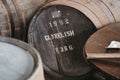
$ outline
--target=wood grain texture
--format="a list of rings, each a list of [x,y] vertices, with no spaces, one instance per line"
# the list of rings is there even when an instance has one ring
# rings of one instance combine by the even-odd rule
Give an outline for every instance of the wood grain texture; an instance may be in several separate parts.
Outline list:
[[[87,59],[119,59],[120,58],[120,54],[116,53],[111,53],[107,54],[101,53],[97,54],[99,53],[87,53]]]
[[[0,5],[1,15],[0,13],[1,18],[0,21],[1,19],[0,24],[0,35],[3,36],[11,36],[16,38],[21,39],[23,40],[26,34],[25,31],[26,27],[26,23],[27,25],[37,11],[47,0],[28,0],[30,1],[24,0],[2,0],[0,1]]]
[[[120,79],[120,60],[119,55],[120,57],[120,52],[119,48],[118,50],[109,50],[109,52],[106,48],[113,40],[118,41],[120,41],[120,35],[119,37],[120,33],[120,23],[114,23],[116,24],[112,24],[105,27],[99,30],[90,37],[86,43],[85,48],[86,54],[89,53],[95,53],[96,56],[98,53],[98,56],[104,53],[104,55],[107,55],[113,57],[117,56],[119,58],[107,59],[103,58],[105,59],[98,59],[90,60],[94,65],[103,71],[112,76],[118,79]]]
[[[52,75],[61,77],[66,76],[72,77],[83,76],[91,71],[91,66],[90,68],[88,62],[84,59],[83,48],[84,45],[89,36],[96,31],[96,28],[92,22],[82,13],[78,10],[74,9],[74,8],[61,5],[57,5],[55,6],[47,7],[38,12],[37,14],[32,21],[31,25],[30,26],[28,35],[29,35],[28,39],[30,44],[32,44],[39,52],[42,58],[43,64],[44,64],[44,68],[46,72]]]
[[[5,7],[2,2],[1,0],[0,3],[0,14],[1,12],[0,16],[1,20],[0,18],[0,25],[1,23],[0,30],[0,35],[7,36],[11,36],[11,30],[10,19],[8,15],[8,13]]]
[[[51,2],[50,2],[45,5],[47,6],[56,5],[60,4],[58,5],[63,5],[70,6],[81,11],[83,13],[91,20],[98,29],[106,25],[116,22],[120,22],[120,12],[119,14],[120,8],[120,1],[118,0],[113,0],[115,1],[111,0],[107,1],[109,0],[56,0]]]

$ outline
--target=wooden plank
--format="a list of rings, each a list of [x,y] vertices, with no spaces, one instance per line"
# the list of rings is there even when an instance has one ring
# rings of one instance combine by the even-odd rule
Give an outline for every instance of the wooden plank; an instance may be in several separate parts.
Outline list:
[[[101,58],[105,59],[108,58],[106,59],[118,58],[119,59],[120,58],[120,54],[118,53],[87,53],[87,59],[103,59]]]

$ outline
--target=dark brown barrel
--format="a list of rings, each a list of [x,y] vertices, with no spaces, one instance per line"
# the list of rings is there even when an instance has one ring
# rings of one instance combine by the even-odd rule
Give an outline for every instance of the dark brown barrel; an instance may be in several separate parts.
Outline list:
[[[102,71],[103,71],[111,76],[117,78],[115,79],[109,79],[112,80],[117,80],[117,79],[119,80],[120,78],[120,48],[115,47],[115,45],[119,45],[118,41],[119,43],[120,41],[120,23],[116,23],[109,25],[99,30],[92,35],[88,40],[85,46],[85,50],[86,54],[89,58],[90,61],[98,68]],[[114,46],[108,47],[110,44],[113,45]],[[115,43],[116,41],[117,43],[117,44]],[[114,44],[113,42],[114,40]],[[111,43],[112,41],[112,44]]]
[[[0,37],[0,45],[1,43],[0,51],[1,49],[0,54],[0,69],[1,67],[0,79],[2,80],[2,79],[6,80],[10,79],[8,80],[44,80],[44,77],[42,64],[40,56],[38,52],[31,46],[30,45],[19,40],[18,40],[4,37]],[[32,65],[33,69],[30,69],[31,66],[29,65]],[[19,52],[16,52],[16,50],[19,50]],[[9,55],[4,55],[4,54],[8,54]],[[14,51],[10,51],[12,50],[14,49]],[[20,54],[24,54],[24,56],[22,55]],[[31,61],[31,57],[33,58]],[[21,61],[25,60],[24,61],[24,62]],[[19,68],[23,68],[24,69],[22,69]],[[17,69],[21,69],[20,70],[19,70]],[[28,57],[25,57],[26,56]],[[18,67],[15,67],[16,66]],[[26,71],[23,71],[24,70]],[[31,70],[33,71],[30,71]],[[30,72],[32,73],[29,73]],[[26,74],[27,73],[29,74]],[[17,76],[14,76],[15,75]]]
[[[1,12],[0,17],[0,35],[3,36],[11,36],[16,38],[23,39],[23,37],[25,34],[25,27],[28,22],[29,22],[36,12],[46,1],[47,0],[23,0],[25,1],[21,0],[1,0],[0,3],[0,14]]]
[[[61,77],[65,77],[70,78],[83,76],[87,74],[91,71],[91,69],[84,57],[83,51],[83,47],[86,41],[92,33],[93,33],[98,29],[104,26],[105,25],[116,22],[119,22],[120,17],[118,12],[116,11],[112,11],[112,9],[118,9],[119,11],[119,6],[115,5],[116,3],[113,2],[114,6],[115,7],[111,6],[110,1],[112,4],[112,0],[109,1],[105,0],[106,1],[100,0],[55,0],[49,0],[49,1],[37,14],[33,19],[30,26],[28,34],[28,39],[29,43],[33,45],[40,53],[40,54],[42,57],[43,62],[46,73],[50,74],[54,76]],[[115,2],[120,3],[120,1],[116,0],[115,1]],[[116,18],[118,17],[119,19]]]
[[[79,10],[69,6],[61,5],[56,5],[52,6],[47,6],[41,9],[36,15],[33,19],[29,28],[28,38],[29,44],[32,44],[39,52],[42,58],[43,63],[45,71],[45,72],[53,76],[57,77],[57,79],[62,78],[66,79],[66,80],[78,78],[79,79],[88,76],[92,69],[91,68],[88,63],[84,57],[83,51],[83,47],[86,41],[92,33],[93,33],[97,30],[95,26],[90,19],[86,16],[80,11]]]

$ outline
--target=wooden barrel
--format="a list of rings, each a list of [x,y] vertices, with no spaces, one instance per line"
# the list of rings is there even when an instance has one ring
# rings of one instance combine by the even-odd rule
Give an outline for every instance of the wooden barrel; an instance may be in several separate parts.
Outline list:
[[[54,0],[52,1],[47,4],[46,5],[45,7],[49,6],[60,5],[64,5],[72,7],[80,11],[86,15],[94,24],[98,29],[104,26],[105,25],[110,24],[116,22],[120,22],[120,12],[119,14],[120,8],[120,1],[118,0]]]
[[[85,80],[85,77],[90,75],[93,73],[89,73],[93,70],[92,69],[89,65],[89,64],[84,57],[83,51],[83,47],[86,41],[92,33],[93,33],[97,30],[95,26],[87,16],[86,16],[80,11],[76,9],[69,6],[61,5],[56,5],[52,6],[46,7],[39,11],[33,19],[29,28],[28,36],[28,40],[29,44],[32,44],[39,52],[42,58],[43,63],[44,67],[46,73],[50,74],[52,76],[57,77],[56,79],[62,78],[61,80],[64,78],[64,79],[69,80],[69,79],[73,80],[84,78],[84,80]]]
[[[0,14],[1,12],[0,17],[1,17],[0,20],[0,35],[3,36],[11,36],[16,38],[23,39],[23,37],[25,34],[25,27],[28,22],[29,22],[36,12],[46,1],[47,0],[23,0],[25,1],[21,0],[0,0]]]
[[[116,46],[120,44],[120,23],[115,23],[113,24],[108,25],[94,33],[88,40],[86,43],[85,47],[85,51],[88,59],[98,68],[102,71],[103,71],[111,76],[112,76],[117,79],[107,79],[110,80],[119,80],[120,78],[120,46]]]
[[[64,77],[64,78],[67,77],[67,80],[70,78],[82,77],[86,75],[91,71],[91,67],[90,66],[84,57],[83,50],[84,45],[86,41],[89,37],[93,33],[98,29],[104,26],[105,25],[116,22],[119,22],[119,20],[115,18],[115,15],[120,18],[119,14],[117,11],[113,13],[111,9],[109,8],[114,8],[113,6],[107,6],[110,5],[108,1],[106,0],[104,1],[102,0],[49,0],[49,2],[42,8],[39,11],[33,19],[29,28],[28,37],[28,42],[36,48],[39,52],[42,58],[42,59],[44,66],[45,72],[53,76],[59,77],[59,78]],[[118,8],[119,11],[119,7],[115,5],[116,7],[115,6],[116,10]],[[120,1],[114,0],[119,3],[120,3]],[[105,3],[105,1],[107,2],[108,4]]]
[[[0,80],[44,80],[43,71],[41,59],[37,51],[32,47],[26,43],[23,42],[18,40],[4,37],[0,37],[0,47],[1,45],[0,50]]]

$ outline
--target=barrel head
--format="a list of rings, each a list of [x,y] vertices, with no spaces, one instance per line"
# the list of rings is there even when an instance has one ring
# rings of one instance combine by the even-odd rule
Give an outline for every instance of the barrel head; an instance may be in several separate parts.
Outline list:
[[[92,33],[93,33],[97,30],[93,23],[81,12],[71,7],[66,6],[62,5],[54,5],[56,6],[51,6],[44,8],[37,13],[37,14],[32,21],[30,26],[29,28],[28,39],[29,43],[33,45],[39,52],[42,58],[42,59],[44,66],[45,71],[50,74],[60,76],[70,76],[68,77],[82,76],[89,73],[91,70],[91,68],[88,63],[84,57],[85,56],[83,53],[83,48],[86,41]]]

